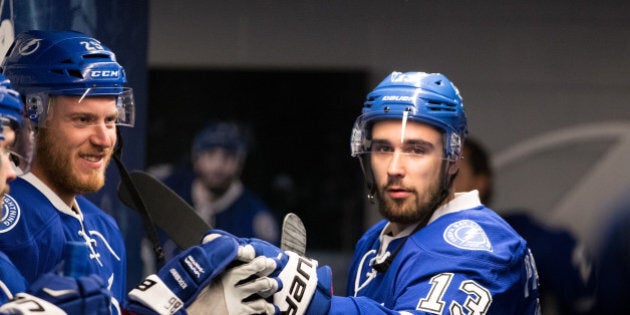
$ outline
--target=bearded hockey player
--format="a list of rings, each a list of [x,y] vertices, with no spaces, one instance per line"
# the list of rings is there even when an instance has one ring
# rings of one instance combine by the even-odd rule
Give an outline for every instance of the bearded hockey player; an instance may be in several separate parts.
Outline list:
[[[317,268],[317,262],[288,252],[290,263],[280,264],[282,289],[274,295],[274,302],[281,310],[298,314],[539,314],[537,273],[534,260],[526,243],[511,227],[492,210],[481,204],[477,190],[456,194],[453,189],[453,178],[457,175],[463,144],[467,135],[467,121],[461,96],[453,83],[442,74],[418,72],[392,72],[367,96],[361,115],[356,119],[351,138],[351,155],[358,157],[365,174],[369,199],[374,201],[384,219],[368,230],[358,241],[350,267],[346,297],[332,296],[330,269],[326,266]]]

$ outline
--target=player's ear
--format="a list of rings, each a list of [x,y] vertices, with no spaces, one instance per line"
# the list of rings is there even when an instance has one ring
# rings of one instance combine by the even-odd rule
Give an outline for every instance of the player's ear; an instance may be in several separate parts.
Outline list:
[[[451,176],[455,174],[459,171],[460,165],[462,159],[461,157],[452,162],[450,162],[447,171],[448,171],[448,175]]]

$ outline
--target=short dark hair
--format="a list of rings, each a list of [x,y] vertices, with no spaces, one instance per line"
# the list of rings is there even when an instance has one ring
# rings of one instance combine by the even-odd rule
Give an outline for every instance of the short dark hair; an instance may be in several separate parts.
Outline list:
[[[476,175],[486,175],[489,179],[493,179],[493,172],[488,152],[482,144],[476,139],[472,137],[468,137],[465,141],[464,146],[464,159],[468,160],[473,174]],[[480,196],[481,201],[485,204],[489,204],[493,193],[492,181],[490,181],[490,187],[488,187],[484,195]]]

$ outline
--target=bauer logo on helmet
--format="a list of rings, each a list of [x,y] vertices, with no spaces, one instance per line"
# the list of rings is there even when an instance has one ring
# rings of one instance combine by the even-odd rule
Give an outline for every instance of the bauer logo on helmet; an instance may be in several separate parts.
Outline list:
[[[409,83],[416,84],[421,81],[420,80],[428,75],[427,73],[421,72],[401,73],[403,72],[393,72],[390,77],[391,82],[397,83],[395,82],[402,83],[404,82]]]
[[[385,101],[396,101],[409,102],[413,101],[414,97],[413,96],[409,96],[391,95],[386,95],[388,96],[383,96],[382,100]]]

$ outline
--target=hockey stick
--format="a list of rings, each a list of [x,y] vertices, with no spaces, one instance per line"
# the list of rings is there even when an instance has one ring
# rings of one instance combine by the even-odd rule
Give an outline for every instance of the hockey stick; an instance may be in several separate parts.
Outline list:
[[[137,189],[139,194],[146,205],[147,212],[151,215],[155,224],[165,232],[179,247],[184,249],[194,245],[198,245],[205,233],[212,228],[199,216],[192,206],[182,199],[179,195],[153,176],[143,171],[130,171],[129,177]],[[295,213],[288,213],[285,217],[283,222],[281,240],[281,249],[288,250],[304,255],[306,244],[306,230],[300,218]],[[129,191],[128,184],[122,181],[118,188],[119,197],[122,202],[134,210],[138,210]]]
[[[154,223],[166,233],[180,248],[185,249],[200,243],[202,238],[206,232],[212,228],[200,217],[191,206],[176,193],[160,181],[148,173],[140,171],[130,171],[129,177],[138,190],[139,194],[146,205],[147,210],[153,219]],[[121,201],[126,205],[134,210],[138,210],[130,195],[129,185],[122,181],[118,188],[118,194]]]
[[[294,252],[301,256],[305,256],[306,246],[306,230],[304,225],[301,219],[296,214],[292,213],[288,213],[284,218],[282,227],[281,242],[281,249],[285,250],[289,250]]]
[[[129,173],[122,160],[123,137],[119,128],[116,128],[116,132],[118,140],[115,146],[112,157],[116,164],[121,178],[121,182],[124,183],[130,199],[130,204],[134,204],[133,208],[137,210],[141,215],[144,231],[151,242],[153,247],[153,251],[158,265],[164,265],[165,259],[163,249],[160,243],[154,221],[147,209],[146,205],[139,192],[137,187],[130,178]]]

